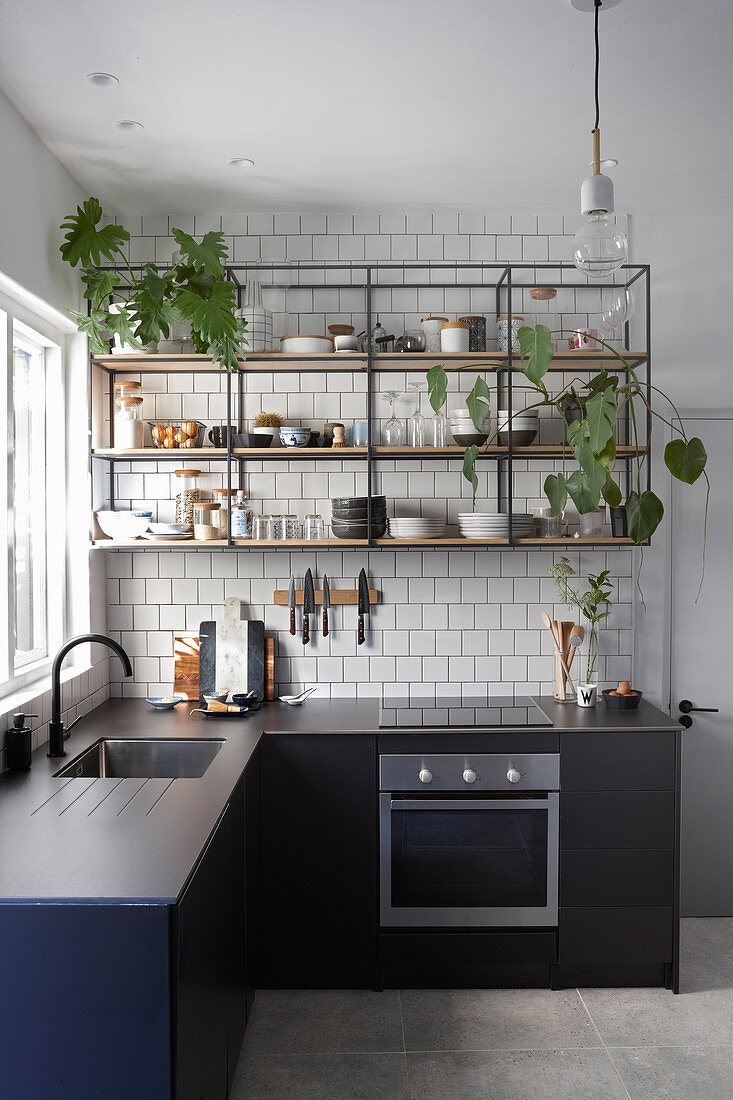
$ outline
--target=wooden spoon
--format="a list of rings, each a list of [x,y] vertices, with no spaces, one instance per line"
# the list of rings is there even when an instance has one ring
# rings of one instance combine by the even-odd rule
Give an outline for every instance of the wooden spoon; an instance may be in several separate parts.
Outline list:
[[[571,632],[570,641],[571,650],[568,662],[568,667],[571,666],[577,649],[583,642],[585,634],[585,628],[581,625],[574,624]]]
[[[566,662],[558,640],[558,633],[557,628],[562,629],[561,624],[556,621],[551,621],[546,612],[542,612],[541,616],[544,624],[547,627],[551,634],[556,652],[559,656],[562,669],[573,692],[577,693],[569,672],[569,668]],[[556,684],[556,688],[560,688],[560,692],[564,691],[564,684]]]

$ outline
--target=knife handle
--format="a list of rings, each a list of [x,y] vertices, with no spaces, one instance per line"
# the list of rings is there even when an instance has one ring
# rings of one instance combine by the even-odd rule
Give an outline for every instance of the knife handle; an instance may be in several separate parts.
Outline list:
[[[323,608],[323,625],[322,629],[323,637],[327,637],[329,633],[328,613],[327,609]]]
[[[289,628],[290,634],[294,636],[296,633],[296,623],[295,608],[291,606],[290,611]]]
[[[309,625],[309,615],[304,613],[303,618],[302,641],[303,646],[304,645],[308,644],[310,636]]]
[[[363,644],[365,640],[364,620],[364,616],[360,613],[358,620],[357,643],[359,645]]]

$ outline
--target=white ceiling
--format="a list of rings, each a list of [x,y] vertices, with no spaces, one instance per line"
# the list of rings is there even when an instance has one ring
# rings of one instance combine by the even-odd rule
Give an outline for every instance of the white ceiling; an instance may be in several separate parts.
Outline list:
[[[79,184],[116,212],[455,208],[511,211],[573,209],[591,153],[593,16],[575,11],[568,0],[213,0],[205,4],[171,0],[71,0],[0,0],[0,86]],[[618,208],[630,212],[715,212],[729,209],[733,163],[733,68],[730,57],[733,23],[732,0],[628,0],[601,15],[601,118],[604,154],[622,162],[614,172]],[[87,73],[102,70],[119,76],[119,87],[100,90],[84,80]],[[145,130],[125,135],[112,126],[120,117],[143,121]],[[226,162],[239,155],[257,161],[253,169],[234,169]]]

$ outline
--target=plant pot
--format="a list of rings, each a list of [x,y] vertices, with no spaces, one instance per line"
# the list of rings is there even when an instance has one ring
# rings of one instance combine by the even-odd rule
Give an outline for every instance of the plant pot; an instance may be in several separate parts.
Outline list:
[[[580,682],[576,684],[577,691],[576,700],[578,707],[591,708],[596,705],[597,697],[597,682]]]
[[[269,436],[271,440],[279,439],[280,426],[265,426],[253,425],[251,434],[261,436]],[[259,446],[266,446],[270,445],[263,441]]]
[[[583,418],[583,411],[579,403],[575,402],[568,402],[563,407],[563,415],[565,422],[569,425],[574,422],[580,422]]]
[[[625,505],[610,507],[611,532],[613,537],[618,538],[624,538],[628,537],[627,515]]]

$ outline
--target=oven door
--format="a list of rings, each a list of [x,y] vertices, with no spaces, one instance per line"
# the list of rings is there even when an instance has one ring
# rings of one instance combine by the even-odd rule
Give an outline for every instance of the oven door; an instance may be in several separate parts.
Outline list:
[[[559,795],[554,792],[540,795],[469,798],[459,796],[421,797],[411,794],[380,793],[380,915],[382,927],[461,927],[553,926],[557,924],[558,901]]]

